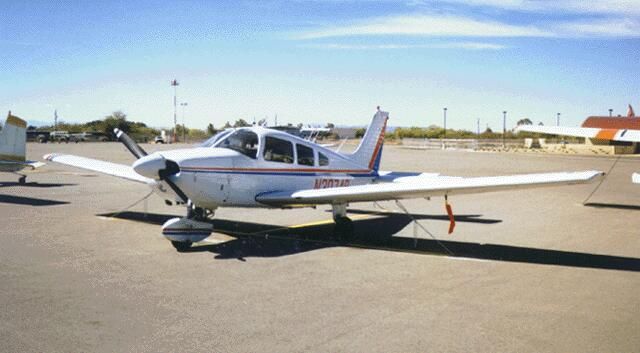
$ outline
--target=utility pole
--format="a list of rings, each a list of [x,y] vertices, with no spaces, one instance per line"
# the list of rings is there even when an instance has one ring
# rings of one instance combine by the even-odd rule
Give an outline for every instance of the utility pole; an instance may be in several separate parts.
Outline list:
[[[54,110],[54,131],[57,131],[57,125],[58,119],[57,110]]]
[[[477,135],[479,139],[480,136],[480,120],[478,117],[477,122]]]
[[[560,126],[560,117],[561,113],[559,111],[557,114],[556,121],[556,125],[559,126]]]
[[[446,139],[447,121],[447,107],[445,107],[443,108],[444,116],[444,128],[442,145],[442,149],[446,149],[445,141]]]
[[[186,143],[186,133],[185,116],[185,108],[188,104],[187,102],[183,102],[179,104],[182,106],[183,120],[183,142]]]
[[[503,148],[507,147],[506,146],[505,138],[506,136],[506,118],[507,110],[503,111],[503,137],[502,135]]]
[[[176,78],[171,82],[171,84],[174,88],[174,95],[173,99],[174,111],[174,120],[173,139],[173,143],[177,142],[177,91],[177,87],[179,84]]]
[[[608,109],[609,113],[609,117],[613,117],[612,116],[613,109]]]

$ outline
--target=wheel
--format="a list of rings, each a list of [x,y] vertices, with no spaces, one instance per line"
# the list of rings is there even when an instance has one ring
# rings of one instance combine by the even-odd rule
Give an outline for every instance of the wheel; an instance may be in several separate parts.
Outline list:
[[[180,252],[188,250],[191,246],[192,244],[193,243],[189,241],[185,242],[175,241],[171,241],[171,242],[175,249],[176,249]]]
[[[26,182],[26,176],[21,176],[19,179],[19,184],[25,184]]]

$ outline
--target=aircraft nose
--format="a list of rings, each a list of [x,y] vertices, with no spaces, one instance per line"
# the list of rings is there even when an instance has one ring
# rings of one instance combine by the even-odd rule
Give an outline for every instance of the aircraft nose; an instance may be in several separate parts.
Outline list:
[[[158,172],[166,167],[166,163],[165,159],[162,155],[157,153],[154,153],[143,157],[134,162],[132,166],[135,172],[143,176],[154,179],[158,179],[160,176]]]

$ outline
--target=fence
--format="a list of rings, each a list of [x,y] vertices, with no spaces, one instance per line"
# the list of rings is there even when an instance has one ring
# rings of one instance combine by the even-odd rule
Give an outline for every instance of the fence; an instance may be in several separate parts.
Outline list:
[[[422,139],[416,138],[406,138],[401,141],[402,146],[409,148],[422,149],[447,149],[470,150],[503,149],[503,140],[499,139],[489,139],[485,140],[471,139],[430,139],[426,138]],[[520,148],[524,147],[524,139],[509,139],[504,141],[504,147],[509,149],[516,148]]]

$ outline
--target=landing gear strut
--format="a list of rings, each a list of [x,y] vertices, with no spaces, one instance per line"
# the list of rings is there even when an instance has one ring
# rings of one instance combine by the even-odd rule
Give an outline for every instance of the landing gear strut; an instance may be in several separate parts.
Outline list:
[[[354,227],[351,219],[347,217],[347,204],[336,204],[332,206],[333,218],[335,223],[334,232],[342,238],[349,237],[353,232]]]

